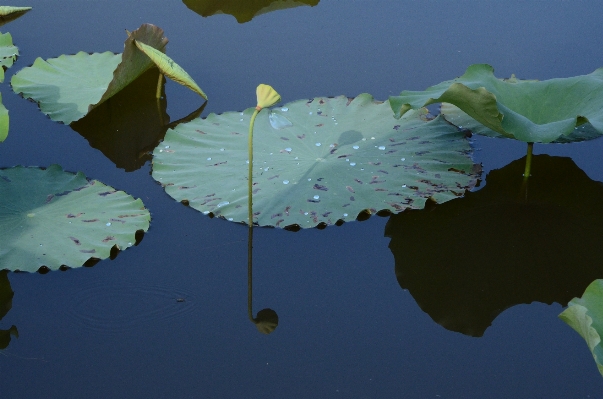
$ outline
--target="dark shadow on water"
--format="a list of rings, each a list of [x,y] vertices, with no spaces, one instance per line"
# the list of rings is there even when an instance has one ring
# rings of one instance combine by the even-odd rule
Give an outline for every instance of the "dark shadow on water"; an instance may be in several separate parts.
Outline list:
[[[391,237],[390,248],[395,258],[396,276],[401,287],[408,290],[421,308],[435,321],[450,330],[477,337],[481,336],[501,311],[518,304],[528,304],[535,301],[551,304],[555,301],[565,307],[570,299],[580,295],[593,280],[603,277],[603,246],[599,243],[603,232],[603,184],[592,180],[568,158],[539,155],[533,158],[532,172],[526,192],[522,192],[523,171],[525,158],[513,162],[501,169],[491,171],[486,179],[486,186],[480,191],[468,193],[465,197],[434,206],[427,210],[407,211],[391,217],[386,226],[385,236]]]
[[[12,299],[14,294],[7,276],[8,271],[4,270],[0,272],[0,321],[9,312],[12,307]],[[8,330],[0,329],[0,349],[5,349],[9,344],[11,340],[11,337],[18,337],[18,329],[13,325]]]
[[[217,14],[228,14],[234,16],[240,24],[250,21],[255,17],[259,15],[274,11],[306,5],[313,6],[317,5],[320,0],[183,0],[183,3],[190,9],[201,16],[206,17]]]

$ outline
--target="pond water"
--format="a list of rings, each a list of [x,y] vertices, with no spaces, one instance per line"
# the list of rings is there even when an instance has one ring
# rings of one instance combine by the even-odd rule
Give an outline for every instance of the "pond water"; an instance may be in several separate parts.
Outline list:
[[[202,17],[180,2],[143,1],[31,0],[32,11],[0,29],[11,33],[21,55],[0,88],[11,118],[9,138],[0,145],[0,166],[60,164],[67,171],[77,171],[142,199],[152,214],[151,227],[139,245],[92,267],[44,274],[8,273],[14,295],[11,309],[0,322],[0,330],[15,325],[19,333],[0,354],[0,396],[8,398],[239,398],[243,397],[442,398],[603,398],[603,382],[584,340],[557,317],[563,306],[536,302],[506,308],[478,338],[452,331],[435,322],[396,278],[394,257],[384,234],[388,218],[373,217],[366,221],[297,232],[261,228],[254,231],[254,312],[270,307],[279,314],[279,326],[271,335],[261,335],[247,317],[247,227],[208,217],[171,199],[150,176],[150,161],[135,171],[125,172],[70,127],[50,121],[35,105],[14,94],[8,83],[12,74],[36,60],[79,52],[123,51],[124,29],[133,30],[146,21],[162,27],[168,40],[167,54],[184,67],[210,97],[202,116],[255,106],[255,87],[264,82],[278,89],[284,103],[303,98],[369,93],[381,101],[404,90],[419,90],[462,74],[471,63],[487,63],[495,66],[497,76],[540,80],[586,74],[603,65],[601,7],[596,1],[353,1],[321,0],[318,4],[265,13],[242,25],[229,15]],[[566,145],[535,145],[535,153],[569,157],[593,180],[603,181],[602,140]],[[485,174],[525,155],[525,143],[475,137],[475,161],[483,163]],[[461,249],[450,253],[451,266],[515,249],[504,240],[480,241],[478,231],[452,231],[460,240]],[[173,121],[184,117],[203,105],[198,96],[172,82],[166,83],[167,111]],[[478,282],[477,303],[506,290]],[[534,248],[545,247],[555,238],[544,228],[534,239]],[[518,284],[525,275],[511,267],[505,278]],[[433,301],[452,301],[444,289],[429,295]],[[426,253],[441,250],[425,243]],[[575,265],[569,260],[566,271],[570,276]],[[395,255],[403,268],[404,251]]]

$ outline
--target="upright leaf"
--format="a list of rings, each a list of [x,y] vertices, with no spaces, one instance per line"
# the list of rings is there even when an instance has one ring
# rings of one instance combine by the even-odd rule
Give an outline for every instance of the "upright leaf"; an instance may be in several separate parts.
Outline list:
[[[208,99],[206,95],[187,72],[176,63],[168,56],[152,47],[136,40],[134,42],[138,48],[150,58],[160,70],[160,71],[173,80],[189,88],[198,94],[206,100]]]

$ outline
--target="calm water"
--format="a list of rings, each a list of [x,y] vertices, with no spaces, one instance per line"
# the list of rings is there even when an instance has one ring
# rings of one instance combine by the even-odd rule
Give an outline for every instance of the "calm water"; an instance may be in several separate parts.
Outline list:
[[[246,227],[207,217],[170,199],[150,176],[150,164],[126,174],[69,127],[49,121],[33,104],[15,95],[5,81],[0,90],[11,117],[10,137],[0,146],[0,166],[61,164],[65,170],[78,171],[142,199],[153,215],[151,226],[140,245],[96,266],[46,274],[8,274],[15,294],[11,310],[0,322],[0,330],[15,325],[20,333],[0,355],[0,397],[5,398],[214,398],[271,397],[414,398],[603,398],[603,381],[582,338],[557,318],[563,307],[536,303],[508,308],[479,339],[446,330],[421,310],[411,295],[397,284],[389,238],[383,237],[387,218],[373,217],[367,221],[295,233],[272,229],[256,229],[254,237],[254,312],[269,306],[277,311],[281,322],[273,335],[261,335],[247,319]],[[226,15],[203,18],[178,1],[133,0],[107,1],[68,0],[54,1],[31,0],[34,10],[0,29],[11,33],[22,54],[5,79],[40,57],[46,58],[83,51],[122,51],[126,32],[147,21],[163,28],[170,42],[166,52],[191,74],[211,99],[203,113],[239,110],[255,105],[255,87],[260,83],[272,84],[287,102],[303,98],[368,92],[381,101],[405,89],[419,90],[462,74],[469,64],[481,62],[495,66],[497,76],[542,79],[586,74],[603,65],[601,7],[597,1],[382,1],[322,0],[316,7],[302,7],[261,15],[245,25]],[[535,152],[572,157],[591,179],[603,181],[600,159],[603,140],[569,145],[536,145]],[[476,160],[483,163],[485,171],[502,167],[525,154],[524,143],[477,138]],[[183,118],[201,105],[198,96],[170,82],[166,87],[170,119]],[[465,257],[489,248],[468,246]]]

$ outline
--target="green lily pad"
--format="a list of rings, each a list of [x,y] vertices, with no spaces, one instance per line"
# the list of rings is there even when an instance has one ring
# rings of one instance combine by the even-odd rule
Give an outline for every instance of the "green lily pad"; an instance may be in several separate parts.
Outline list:
[[[183,0],[183,2],[188,8],[204,17],[206,17],[217,14],[228,14],[234,16],[240,24],[250,21],[256,16],[267,13],[272,11],[286,9],[305,5],[314,6],[318,4],[320,0],[247,0],[243,1],[239,0]]]
[[[298,226],[303,228],[354,220],[362,210],[399,212],[409,208],[423,208],[427,197],[441,203],[460,196],[475,185],[477,177],[470,155],[470,145],[461,132],[441,118],[428,121],[424,111],[411,112],[401,120],[394,119],[388,102],[377,102],[367,93],[351,99],[344,96],[295,101],[273,110],[265,109],[258,114],[254,130],[254,214],[260,226]],[[254,107],[241,112],[229,112],[182,124],[167,132],[164,142],[153,152],[153,177],[164,186],[169,195],[204,213],[222,217],[235,222],[247,222],[248,127]]]
[[[499,79],[494,76],[492,67],[484,64],[477,64],[469,67],[463,76],[453,80],[443,82],[422,92],[405,91],[399,96],[389,98],[395,115],[399,117],[409,110],[440,102],[453,104],[479,123],[503,136],[527,142],[538,142],[542,143],[575,141],[593,138],[593,130],[603,135],[603,67],[587,75],[542,81],[511,79]],[[483,129],[475,129],[476,133],[492,134]],[[591,125],[582,129],[575,129],[586,123]],[[456,122],[464,126],[469,124],[463,120]]]
[[[13,44],[12,37],[10,33],[0,33],[0,82],[4,82],[4,73],[5,69],[10,68],[13,64],[19,54],[18,48]]]
[[[53,120],[69,124],[80,119],[94,108],[108,99],[128,85],[154,65],[153,61],[138,49],[134,43],[135,39],[163,52],[168,40],[163,37],[163,30],[150,24],[143,24],[140,28],[130,34],[124,45],[124,53],[116,55],[110,52],[88,54],[82,51],[74,55],[64,55],[46,60],[37,58],[32,66],[24,68],[12,77],[11,82],[14,91],[38,102],[41,110]]]
[[[2,102],[2,97],[0,92],[0,142],[3,142],[6,138],[8,134],[9,128],[9,116],[8,111]]]
[[[593,356],[599,371],[603,376],[603,348],[601,344],[601,334],[603,334],[603,280],[599,279],[592,282],[587,288],[581,298],[575,298],[570,301],[567,308],[558,316],[584,338]]]
[[[35,272],[43,266],[54,271],[62,266],[79,267],[91,259],[104,259],[109,257],[113,249],[123,250],[135,244],[137,231],[148,231],[150,215],[141,201],[94,180],[87,180],[81,172],[76,174],[65,172],[56,164],[46,169],[23,167],[19,166],[0,170],[0,270]]]

